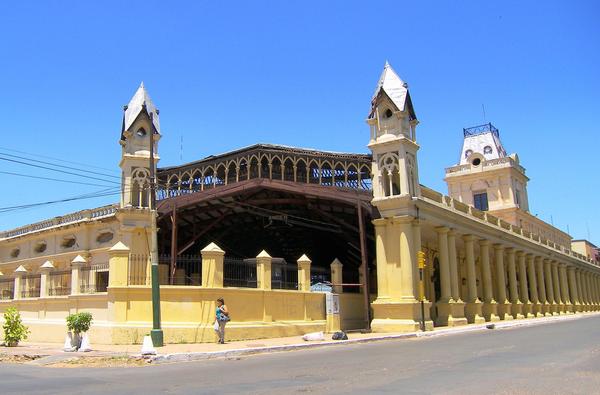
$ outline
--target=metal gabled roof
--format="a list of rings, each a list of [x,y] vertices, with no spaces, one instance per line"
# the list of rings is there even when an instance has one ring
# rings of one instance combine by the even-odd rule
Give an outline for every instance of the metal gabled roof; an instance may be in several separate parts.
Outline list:
[[[123,119],[122,133],[129,129],[143,110],[145,105],[148,116],[152,119],[156,133],[160,133],[159,112],[158,110],[152,101],[145,87],[143,81],[126,107],[125,107]]]
[[[408,88],[408,84],[402,80],[386,60],[383,71],[378,82],[372,98],[372,105],[371,114],[373,112],[377,99],[382,92],[387,96],[398,109],[398,110],[403,111],[407,110],[411,112],[411,116],[416,119],[416,116],[413,109]]]

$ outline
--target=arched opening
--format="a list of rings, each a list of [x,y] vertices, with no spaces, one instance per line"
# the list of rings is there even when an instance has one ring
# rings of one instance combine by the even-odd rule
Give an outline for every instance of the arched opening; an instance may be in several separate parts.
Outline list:
[[[287,158],[284,163],[284,180],[287,181],[295,181],[294,178],[294,166],[292,160],[289,158]]]
[[[247,180],[248,178],[248,164],[246,159],[242,158],[239,163],[238,180],[239,181]]]
[[[308,174],[307,173],[307,168],[306,163],[305,161],[301,159],[302,160],[298,160],[297,164],[296,175],[296,181],[299,182],[306,183]]]
[[[204,172],[203,179],[203,186],[204,190],[213,188],[214,186],[214,181],[215,175],[214,171],[212,167],[208,167]]]
[[[263,178],[270,178],[270,174],[269,161],[267,157],[262,155],[260,163],[261,164],[259,177]]]
[[[226,168],[224,164],[220,164],[217,169],[217,172],[214,184],[217,185],[223,185],[225,184],[226,172]]]
[[[227,178],[226,183],[228,184],[235,183],[236,181],[236,170],[235,161],[234,163],[233,161],[229,163],[227,174]]]
[[[309,183],[312,184],[319,184],[320,182],[320,178],[321,174],[320,172],[320,168],[317,162],[313,160],[314,161],[310,161],[308,172],[309,178]]]
[[[320,184],[324,186],[333,186],[334,180],[333,172],[331,164],[328,162],[324,162],[321,167],[321,171]]]
[[[346,187],[346,179],[347,175],[345,170],[342,164],[338,162],[335,166],[334,172],[334,182],[336,187]]]
[[[257,158],[253,156],[250,161],[250,179],[258,178],[259,176],[259,163]]]
[[[282,180],[282,174],[283,176],[282,169],[281,161],[278,157],[274,157],[273,159],[272,157],[272,176],[271,178],[275,180]]]

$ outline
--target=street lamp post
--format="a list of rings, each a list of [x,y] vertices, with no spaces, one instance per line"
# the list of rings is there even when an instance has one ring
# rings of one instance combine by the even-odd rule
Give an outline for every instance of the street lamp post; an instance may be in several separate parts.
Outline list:
[[[150,248],[151,270],[152,299],[153,325],[151,332],[151,337],[154,347],[163,347],[163,332],[161,326],[160,291],[159,280],[159,269],[157,245],[157,224],[156,219],[157,215],[156,206],[156,188],[154,154],[154,131],[153,114],[150,114],[151,128],[149,156],[150,166],[150,198],[151,205],[150,209],[151,213],[151,244]]]

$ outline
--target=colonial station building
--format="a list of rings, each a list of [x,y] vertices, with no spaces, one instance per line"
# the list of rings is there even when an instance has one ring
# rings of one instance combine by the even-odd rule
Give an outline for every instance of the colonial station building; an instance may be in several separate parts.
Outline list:
[[[162,328],[167,342],[214,342],[212,326],[215,299],[223,296],[233,314],[228,333],[230,340],[295,335],[317,330],[368,329],[378,332],[399,332],[450,326],[596,311],[600,303],[600,269],[597,261],[571,249],[571,236],[530,214],[526,172],[517,155],[508,153],[502,144],[499,130],[490,124],[463,129],[464,141],[458,164],[445,169],[448,196],[426,187],[419,182],[418,118],[407,86],[387,62],[373,95],[367,119],[369,153],[342,153],[267,144],[258,144],[173,167],[157,168],[160,131],[159,112],[142,84],[124,110],[120,141],[122,181],[120,203],[77,212],[0,233],[0,312],[13,305],[19,309],[34,341],[63,341],[67,314],[87,310],[95,316],[91,335],[96,343],[137,344],[152,329],[151,245],[157,245]],[[339,296],[339,304],[325,303],[331,293]],[[152,175],[156,171],[156,199],[152,199]],[[425,267],[419,268],[418,257],[425,256]],[[157,223],[156,234],[152,225],[154,215]]]

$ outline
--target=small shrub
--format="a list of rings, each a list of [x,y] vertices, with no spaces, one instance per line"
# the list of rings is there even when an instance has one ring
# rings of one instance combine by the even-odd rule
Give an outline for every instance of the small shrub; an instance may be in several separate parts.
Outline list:
[[[68,330],[78,334],[86,332],[90,329],[93,318],[91,313],[87,312],[81,312],[79,313],[71,314],[66,318]]]
[[[17,346],[20,341],[27,339],[29,332],[28,327],[23,324],[21,318],[20,314],[16,308],[11,307],[6,310],[4,314],[4,318],[5,322],[3,326],[4,332],[4,341],[6,346],[12,347]]]

